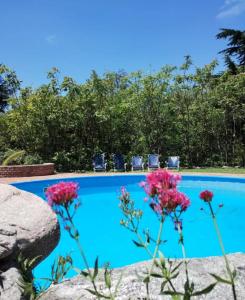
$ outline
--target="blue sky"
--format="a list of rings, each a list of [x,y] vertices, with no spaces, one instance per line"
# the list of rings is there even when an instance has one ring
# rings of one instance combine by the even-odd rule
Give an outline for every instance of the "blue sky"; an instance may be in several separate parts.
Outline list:
[[[178,65],[182,63],[184,55],[190,54],[195,64],[201,66],[216,58],[222,63],[221,56],[216,53],[226,46],[225,41],[216,40],[215,36],[220,28],[232,28],[245,30],[245,0],[0,0],[1,18],[0,63],[4,63],[15,70],[25,85],[37,86],[42,83],[46,82],[46,73],[54,66],[59,68],[62,76],[72,76],[79,82],[86,80],[93,68],[101,74],[107,71],[115,71],[123,69],[129,72],[140,69],[150,72],[158,69],[165,64]]]

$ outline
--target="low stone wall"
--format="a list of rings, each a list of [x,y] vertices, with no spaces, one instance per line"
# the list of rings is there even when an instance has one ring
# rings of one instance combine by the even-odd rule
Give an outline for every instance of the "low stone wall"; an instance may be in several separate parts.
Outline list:
[[[0,178],[7,177],[20,177],[39,176],[50,175],[54,174],[54,164],[52,163],[45,163],[45,164],[25,165],[2,166],[0,166]]]

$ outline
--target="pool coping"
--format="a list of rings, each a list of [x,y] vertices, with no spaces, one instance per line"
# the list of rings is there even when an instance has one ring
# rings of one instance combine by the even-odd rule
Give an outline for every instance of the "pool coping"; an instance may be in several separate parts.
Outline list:
[[[116,173],[108,172],[102,172],[100,173],[59,173],[52,175],[44,176],[22,177],[0,178],[0,183],[7,184],[25,183],[29,182],[50,181],[60,180],[64,179],[66,180],[71,179],[89,178],[93,177],[98,178],[105,177],[109,177],[132,176],[136,176],[145,175],[149,172],[133,172],[129,173],[121,172]],[[235,181],[234,179],[239,179],[240,182],[245,182],[245,174],[218,173],[210,173],[186,172],[182,172],[177,174],[179,174],[185,178],[191,178],[195,177],[196,178],[200,177],[201,179],[205,178],[209,179],[220,178],[230,178]]]

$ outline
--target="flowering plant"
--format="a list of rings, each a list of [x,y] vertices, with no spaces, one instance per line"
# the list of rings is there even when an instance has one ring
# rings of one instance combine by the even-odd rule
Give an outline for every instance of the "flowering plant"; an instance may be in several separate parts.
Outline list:
[[[181,180],[181,176],[177,174],[173,174],[164,170],[160,169],[150,173],[146,177],[146,181],[141,182],[140,186],[141,185],[150,199],[150,205],[155,212],[161,215],[168,215],[177,212],[181,213],[187,209],[190,204],[190,201],[185,194],[182,193],[177,190],[177,183]]]
[[[98,266],[98,257],[96,258],[93,271],[89,266],[87,259],[80,241],[79,231],[77,230],[73,221],[73,218],[80,204],[78,197],[78,191],[79,187],[76,182],[60,182],[51,186],[46,189],[45,194],[47,198],[49,204],[54,210],[61,218],[64,224],[64,228],[69,234],[71,238],[75,240],[76,243],[84,263],[86,270],[74,268],[80,274],[89,279],[92,284],[92,289],[87,289],[91,294],[95,295],[98,299],[102,298],[109,299],[115,299],[115,297],[121,278],[119,278],[117,286],[113,293],[111,285],[111,276],[112,272],[107,265],[104,269],[104,273],[105,287],[109,290],[109,294],[104,293],[100,292],[97,286],[96,281],[97,276],[99,271]],[[56,274],[52,276],[56,279],[52,281],[54,282],[60,280],[60,276],[66,274],[71,268],[69,265],[67,270],[66,267],[67,260],[61,257],[55,266],[57,271],[54,273],[58,273],[58,280]],[[72,260],[68,259],[68,263],[71,263]]]
[[[162,169],[159,169],[146,175],[146,180],[140,183],[140,186],[143,187],[147,195],[145,201],[149,202],[149,205],[156,214],[159,221],[159,231],[156,239],[150,236],[149,230],[143,230],[143,235],[140,233],[139,226],[140,221],[143,215],[142,211],[135,208],[134,203],[129,194],[123,186],[120,197],[120,207],[124,216],[124,219],[120,221],[123,226],[136,234],[138,241],[132,240],[136,246],[144,248],[152,259],[152,264],[150,268],[142,279],[146,286],[146,299],[150,299],[149,288],[151,277],[163,278],[162,279],[160,294],[167,295],[171,295],[175,299],[180,299],[181,296],[184,299],[189,299],[193,296],[196,296],[208,293],[213,289],[216,283],[212,284],[200,291],[194,291],[194,283],[189,280],[188,266],[184,244],[182,219],[179,217],[186,211],[190,205],[189,197],[177,190],[178,184],[181,180],[181,176],[177,174],[174,174]],[[178,231],[179,237],[179,241],[183,254],[186,278],[186,281],[184,285],[184,291],[177,291],[172,281],[180,274],[178,270],[182,262],[174,266],[172,261],[168,260],[166,264],[163,254],[159,250],[160,245],[165,242],[162,238],[163,224],[168,216],[174,221],[174,228]],[[154,251],[151,250],[149,246],[152,241],[155,245]],[[154,269],[161,271],[156,273]]]
[[[72,203],[78,196],[78,184],[74,182],[60,182],[51,186],[46,189],[45,194],[48,200],[48,202],[50,206],[57,205],[68,205]]]
[[[203,200],[205,201],[203,202],[211,202],[213,197],[213,193],[211,191],[205,190],[204,192],[203,190],[200,194],[200,198]]]
[[[235,284],[236,270],[232,271],[227,257],[226,255],[224,246],[221,234],[218,225],[216,217],[216,215],[214,212],[212,204],[213,194],[211,191],[206,190],[201,192],[199,196],[203,201],[207,203],[210,211],[214,226],[218,239],[222,253],[223,256],[225,261],[226,268],[229,278],[229,280],[220,277],[215,274],[211,274],[217,281],[218,282],[226,283],[231,285],[234,300],[238,299],[237,298],[235,286]],[[223,204],[219,204],[219,208],[223,208]]]

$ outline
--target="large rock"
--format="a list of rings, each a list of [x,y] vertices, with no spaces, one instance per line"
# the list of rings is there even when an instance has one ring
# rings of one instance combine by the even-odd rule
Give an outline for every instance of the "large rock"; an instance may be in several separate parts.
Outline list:
[[[24,298],[21,291],[18,283],[20,278],[20,275],[18,269],[14,267],[11,267],[6,271],[0,274],[0,299],[3,300],[24,300]]]
[[[55,214],[47,204],[40,198],[30,193],[18,189],[9,185],[0,184],[0,270],[0,300],[19,300],[24,299],[18,283],[20,278],[20,275],[16,261],[16,257],[21,250],[24,257],[31,258],[41,256],[38,261],[40,262],[43,259],[54,249],[58,242],[60,234],[58,221]]]
[[[59,224],[55,214],[47,204],[40,198],[33,194],[18,189],[10,185],[0,184],[0,253],[0,259],[8,260],[8,256],[16,256],[17,251],[21,250],[24,256],[30,258],[35,257],[40,255],[42,257],[39,261],[46,257],[54,249],[58,242],[60,234],[59,229]]]
[[[16,229],[9,225],[10,224],[1,223],[0,226],[0,259],[2,259],[9,256],[13,253],[16,248],[17,244],[16,236],[17,232]]]
[[[145,272],[152,262],[148,261],[113,270],[114,286],[119,278],[122,271],[123,273],[123,278],[119,288],[119,292],[116,299],[120,300],[137,299],[145,299],[146,294],[144,284],[140,282],[136,273],[136,269],[138,274]],[[196,259],[191,259],[188,265],[190,278],[195,284],[196,289],[200,290],[215,281],[208,273],[214,273],[224,277],[226,277],[225,265],[224,262],[223,257],[208,257],[210,258]],[[51,300],[90,299],[96,299],[84,289],[91,288],[91,285],[80,276],[76,277],[65,281],[60,284],[51,286],[48,291],[39,298],[41,300]],[[232,266],[236,267],[237,272],[236,289],[239,300],[245,299],[245,254],[238,253],[227,256]],[[230,286],[226,284],[218,284],[210,294],[196,297],[192,299],[223,300],[228,300],[233,299]],[[150,284],[151,300],[158,299],[172,299],[167,296],[159,296],[160,282],[158,279],[153,279]],[[183,268],[180,274],[173,282],[177,290],[183,290],[183,286],[185,279]],[[101,281],[97,284],[103,291],[103,282]]]

